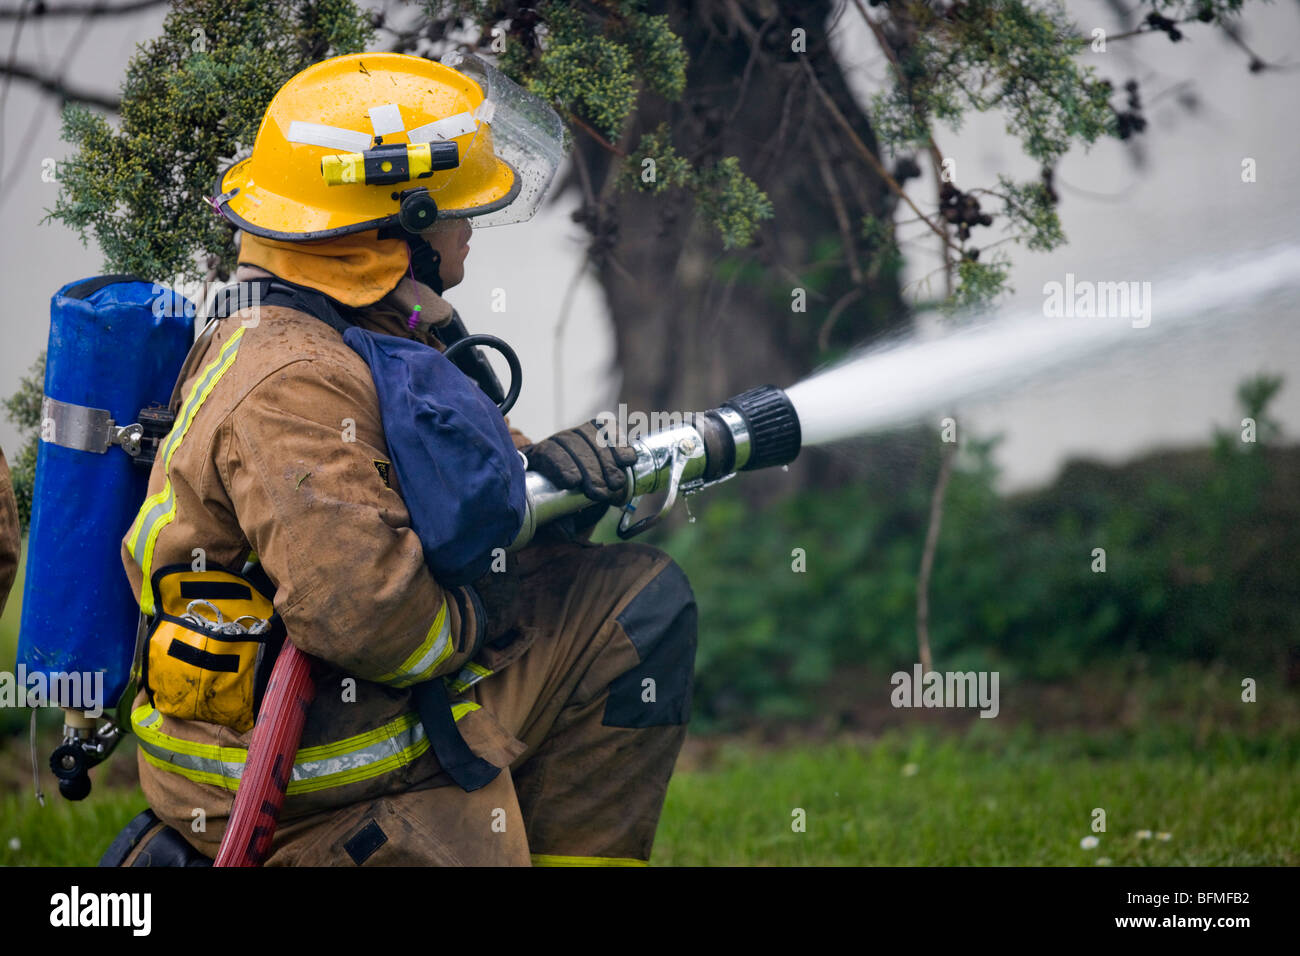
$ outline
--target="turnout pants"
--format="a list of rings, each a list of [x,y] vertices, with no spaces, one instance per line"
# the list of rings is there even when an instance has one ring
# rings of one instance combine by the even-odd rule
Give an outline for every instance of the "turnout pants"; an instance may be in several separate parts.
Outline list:
[[[470,794],[453,785],[398,793],[295,821],[280,828],[268,865],[633,865],[648,862],[669,779],[684,737],[691,704],[696,636],[696,606],[684,573],[661,551],[638,544],[593,545],[578,541],[539,542],[509,557],[506,571],[488,574],[476,584],[490,617],[485,648],[448,688],[452,699],[477,702],[513,739],[515,757],[490,784]]]

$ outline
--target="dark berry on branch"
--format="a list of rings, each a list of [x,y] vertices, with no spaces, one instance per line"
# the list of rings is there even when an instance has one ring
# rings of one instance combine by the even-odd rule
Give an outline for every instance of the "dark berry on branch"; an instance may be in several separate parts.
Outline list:
[[[909,180],[920,177],[921,171],[915,159],[909,156],[906,156],[899,159],[895,166],[894,177],[900,184]]]

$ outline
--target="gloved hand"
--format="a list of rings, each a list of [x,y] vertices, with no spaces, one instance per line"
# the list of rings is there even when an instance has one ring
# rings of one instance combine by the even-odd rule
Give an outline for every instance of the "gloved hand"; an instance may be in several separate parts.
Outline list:
[[[636,461],[636,452],[629,446],[609,443],[604,440],[609,431],[593,420],[578,427],[560,432],[536,444],[521,449],[528,460],[529,469],[537,472],[561,489],[580,489],[590,500],[607,505],[618,502],[626,492],[626,475],[624,469]]]

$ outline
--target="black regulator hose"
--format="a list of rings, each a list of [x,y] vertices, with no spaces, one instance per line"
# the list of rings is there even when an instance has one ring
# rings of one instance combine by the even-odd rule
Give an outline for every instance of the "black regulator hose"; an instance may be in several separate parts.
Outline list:
[[[509,412],[519,397],[522,383],[521,364],[517,355],[511,346],[498,337],[486,334],[472,334],[464,337],[447,347],[443,353],[444,357],[454,362],[457,354],[461,351],[476,346],[486,346],[500,353],[506,359],[511,375],[510,387],[505,397],[498,405],[503,416]]]

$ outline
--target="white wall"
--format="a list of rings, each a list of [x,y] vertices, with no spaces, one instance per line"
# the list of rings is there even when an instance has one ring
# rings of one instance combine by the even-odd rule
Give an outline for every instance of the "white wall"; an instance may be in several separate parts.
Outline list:
[[[1059,209],[1069,244],[1050,253],[1034,254],[1012,245],[1010,310],[1039,309],[1046,281],[1063,281],[1066,273],[1098,281],[1159,281],[1179,274],[1202,275],[1223,261],[1300,242],[1300,163],[1300,125],[1295,122],[1296,70],[1249,73],[1246,56],[1218,33],[1194,23],[1177,45],[1161,33],[1110,42],[1105,53],[1087,52],[1085,61],[1120,89],[1130,76],[1139,79],[1148,128],[1136,138],[1149,159],[1144,168],[1135,168],[1131,150],[1114,139],[1069,154],[1058,168]],[[1240,421],[1234,396],[1239,381],[1260,371],[1285,372],[1289,380],[1272,407],[1291,442],[1300,435],[1300,305],[1292,298],[1274,296],[1222,326],[1222,333],[1162,342],[1148,353],[1028,387],[998,401],[967,408],[962,420],[977,433],[1005,435],[998,452],[1005,489],[1019,488],[1050,480],[1066,457],[1078,455],[1117,461],[1161,447],[1205,444],[1213,425]],[[1020,179],[1036,179],[1037,168],[1005,133],[1002,117],[972,115],[960,132],[939,131],[936,142],[955,161],[957,186],[994,186],[999,171]],[[1300,17],[1294,4],[1246,3],[1245,38],[1266,61],[1289,62],[1300,41]],[[879,89],[887,71],[868,30],[849,12],[837,47],[861,96]],[[1067,10],[1086,32],[1099,26],[1118,33],[1107,6],[1090,0],[1069,0]],[[1186,80],[1203,105],[1196,116],[1179,109],[1172,88]],[[938,258],[917,255],[908,260],[910,281],[933,271]],[[1240,176],[1244,157],[1256,159],[1257,182],[1245,184]],[[933,182],[915,186],[913,196],[933,203]],[[994,229],[976,229],[973,239],[1001,238]],[[1160,321],[1160,300],[1153,299],[1153,324]]]

